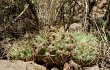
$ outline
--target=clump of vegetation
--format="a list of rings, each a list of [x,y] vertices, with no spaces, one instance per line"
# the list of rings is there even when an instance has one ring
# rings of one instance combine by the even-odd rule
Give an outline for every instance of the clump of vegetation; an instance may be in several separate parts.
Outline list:
[[[52,63],[57,62],[63,62],[65,58],[70,56],[70,52],[69,51],[73,49],[69,47],[71,47],[75,44],[72,42],[74,42],[73,38],[70,37],[69,33],[62,33],[58,31],[55,32],[47,32],[42,34],[41,32],[40,34],[36,36],[35,40],[35,44],[37,48],[39,48],[39,50],[37,49],[36,51],[40,51],[38,53],[39,55],[45,57],[44,56],[48,57],[48,56],[50,57],[46,59],[44,58],[43,61],[45,59],[45,61],[49,61],[46,63],[50,62],[54,62]],[[47,60],[51,59],[50,60],[50,61]]]
[[[82,65],[87,65],[91,63],[92,63],[92,61],[96,60],[98,57],[99,52],[98,51],[98,39],[91,34],[88,34],[80,32],[74,32],[74,38],[76,42],[75,41],[76,46],[74,50],[73,48],[72,54],[73,58],[78,62],[84,64]]]
[[[38,57],[39,58],[45,62],[46,63],[63,63],[67,61],[69,56],[70,58],[72,54],[72,57],[76,60],[83,62],[84,64],[88,64],[89,63],[93,60],[97,59],[98,55],[98,49],[97,51],[98,43],[98,39],[92,35],[91,34],[87,34],[82,32],[68,32],[62,33],[58,31],[53,31],[51,32],[46,32],[42,33],[42,32],[37,35],[36,36],[32,42],[33,42],[33,45],[28,42],[21,42],[16,46],[18,47],[13,47],[10,52],[10,54],[11,58],[18,59],[26,60],[30,60],[33,56],[36,56],[35,59]],[[34,50],[32,47],[34,44]]]
[[[32,47],[31,47],[29,42],[22,41],[24,42],[19,42],[18,44],[14,45],[14,47],[10,50],[9,55],[8,53],[9,58],[16,59],[24,60],[25,61],[30,60],[33,56],[34,52]]]

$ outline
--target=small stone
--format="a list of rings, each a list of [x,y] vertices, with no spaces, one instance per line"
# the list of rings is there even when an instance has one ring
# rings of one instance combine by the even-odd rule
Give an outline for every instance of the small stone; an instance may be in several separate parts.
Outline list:
[[[89,67],[86,69],[84,70],[100,70],[98,66],[99,65],[95,65],[97,66]]]

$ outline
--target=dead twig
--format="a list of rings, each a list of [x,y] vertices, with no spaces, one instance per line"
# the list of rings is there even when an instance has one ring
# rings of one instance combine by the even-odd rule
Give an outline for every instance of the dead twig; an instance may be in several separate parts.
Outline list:
[[[14,21],[15,21],[20,17],[23,15],[23,14],[27,9],[29,5],[28,3],[26,6],[25,4],[25,7],[23,11],[16,17]]]

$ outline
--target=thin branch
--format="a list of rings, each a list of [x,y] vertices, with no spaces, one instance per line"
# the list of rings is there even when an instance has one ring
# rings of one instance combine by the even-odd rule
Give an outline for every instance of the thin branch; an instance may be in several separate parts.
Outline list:
[[[15,21],[20,17],[23,15],[23,14],[27,9],[29,5],[28,3],[26,6],[25,4],[25,7],[23,11],[16,17],[14,21]]]

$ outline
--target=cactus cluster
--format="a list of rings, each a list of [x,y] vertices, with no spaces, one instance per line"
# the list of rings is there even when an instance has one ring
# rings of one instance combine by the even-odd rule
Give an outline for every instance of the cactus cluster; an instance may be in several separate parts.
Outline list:
[[[28,60],[33,57],[33,55],[43,60],[44,62],[49,63],[62,63],[67,61],[69,57],[73,57],[73,59],[77,60],[77,62],[81,61],[82,62],[85,64],[87,64],[91,62],[93,60],[97,59],[98,55],[98,49],[97,51],[98,45],[98,39],[91,34],[89,34],[82,32],[68,32],[62,33],[58,31],[54,31],[52,32],[48,32],[42,33],[42,32],[37,35],[36,36],[32,41],[33,44],[30,44],[30,42],[19,42],[21,43],[17,45],[17,48],[12,48],[11,52],[10,53],[12,58],[17,59],[23,59]],[[34,46],[34,49],[31,47]]]

